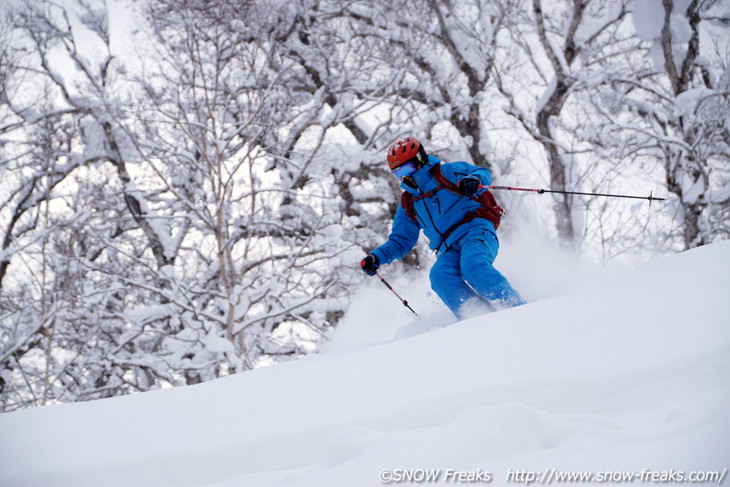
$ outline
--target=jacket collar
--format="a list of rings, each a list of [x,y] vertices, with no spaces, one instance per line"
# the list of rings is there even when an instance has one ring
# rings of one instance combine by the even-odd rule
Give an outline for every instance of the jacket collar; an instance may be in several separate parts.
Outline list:
[[[429,155],[426,164],[413,174],[413,177],[418,187],[422,189],[426,187],[428,183],[432,178],[431,169],[435,166],[441,163],[441,160],[435,156]],[[403,190],[413,194],[418,194],[419,190],[409,186],[402,181],[400,185]]]

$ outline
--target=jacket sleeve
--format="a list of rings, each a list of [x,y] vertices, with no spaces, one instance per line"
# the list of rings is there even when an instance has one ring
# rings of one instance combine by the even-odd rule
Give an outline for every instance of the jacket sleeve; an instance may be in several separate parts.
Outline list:
[[[405,256],[413,248],[417,241],[419,236],[420,226],[409,217],[403,208],[399,205],[394,217],[391,232],[387,241],[382,245],[370,252],[377,257],[381,265],[390,263]]]
[[[479,178],[482,185],[487,186],[492,185],[492,178],[491,173],[488,169],[479,167],[469,163],[461,161],[442,165],[442,172],[448,179],[456,184],[464,177],[469,176],[474,176]],[[483,192],[483,189],[478,192]]]

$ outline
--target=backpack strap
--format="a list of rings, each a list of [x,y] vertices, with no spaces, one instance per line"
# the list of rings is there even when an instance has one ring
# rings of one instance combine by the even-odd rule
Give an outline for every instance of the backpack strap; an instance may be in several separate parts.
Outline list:
[[[418,223],[413,203],[414,199],[412,194],[406,191],[403,191],[401,197],[401,206],[406,213],[414,222]]]
[[[432,173],[434,177],[439,184],[439,189],[443,188],[455,193],[459,194],[461,196],[465,196],[458,190],[458,185],[454,183],[444,176],[440,165],[435,165],[432,170]]]

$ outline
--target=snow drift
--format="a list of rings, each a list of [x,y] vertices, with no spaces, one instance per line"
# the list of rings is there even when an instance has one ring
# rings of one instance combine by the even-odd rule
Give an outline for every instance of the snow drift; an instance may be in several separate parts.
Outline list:
[[[158,391],[95,402],[39,408],[0,415],[0,486],[115,486],[378,486],[382,471],[398,474],[403,469],[433,469],[442,475],[434,483],[460,483],[444,479],[445,470],[489,473],[492,486],[527,480],[514,472],[573,471],[614,472],[722,470],[729,467],[730,435],[730,242],[724,242],[656,261],[623,278],[611,278],[595,286],[416,334],[429,323],[415,321],[376,343],[334,348],[328,353],[257,370],[195,386]],[[365,330],[369,325],[366,314],[356,325]]]

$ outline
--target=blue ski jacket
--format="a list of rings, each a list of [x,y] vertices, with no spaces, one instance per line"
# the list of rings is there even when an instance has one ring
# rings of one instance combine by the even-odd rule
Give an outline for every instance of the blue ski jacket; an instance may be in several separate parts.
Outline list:
[[[492,183],[491,171],[463,161],[444,163],[434,156],[429,155],[427,163],[413,175],[416,189],[402,182],[400,187],[414,196],[413,204],[417,222],[412,221],[400,204],[395,214],[390,235],[385,243],[372,251],[382,265],[404,257],[415,246],[421,229],[429,240],[431,249],[441,254],[472,229],[479,227],[496,235],[494,224],[486,219],[478,218],[458,226],[447,235],[452,228],[464,219],[467,214],[481,207],[479,202],[445,189],[429,192],[437,189],[440,185],[430,171],[435,166],[441,164],[441,172],[449,180],[456,184],[465,176],[477,176],[485,187]],[[418,199],[418,195],[428,195]]]

